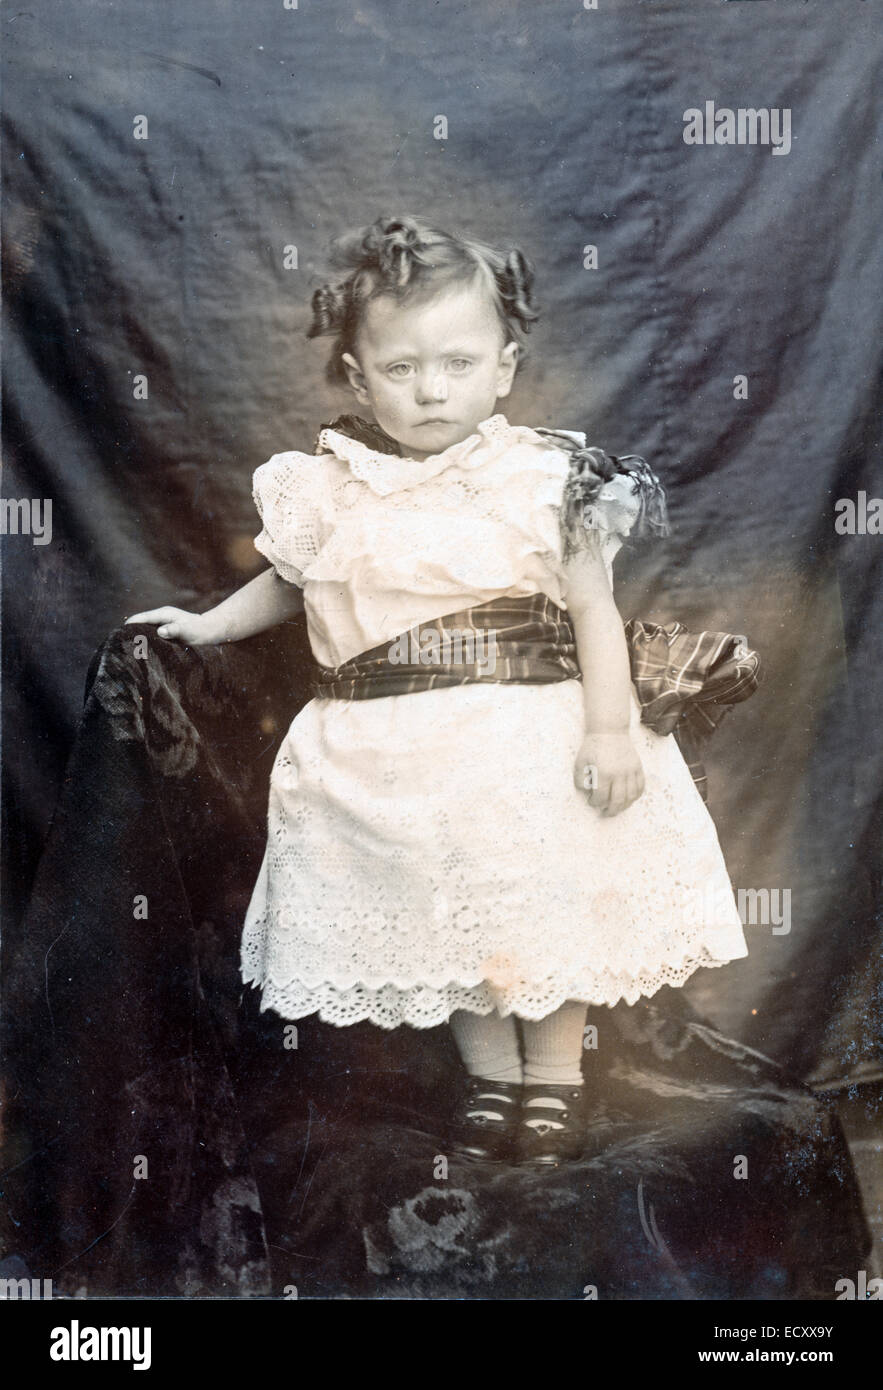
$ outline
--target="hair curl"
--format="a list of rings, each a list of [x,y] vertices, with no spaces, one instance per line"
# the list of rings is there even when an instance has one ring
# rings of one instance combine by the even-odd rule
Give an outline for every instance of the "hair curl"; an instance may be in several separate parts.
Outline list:
[[[331,268],[347,273],[341,279],[323,284],[312,296],[313,321],[306,336],[336,335],[336,339],[325,374],[334,385],[348,382],[342,354],[353,353],[358,328],[368,302],[382,295],[391,296],[401,302],[424,296],[428,298],[452,282],[484,278],[507,338],[520,344],[517,370],[526,355],[522,339],[539,316],[532,302],[533,267],[517,247],[506,254],[485,243],[440,230],[413,216],[381,217],[369,226],[343,234],[331,244]]]

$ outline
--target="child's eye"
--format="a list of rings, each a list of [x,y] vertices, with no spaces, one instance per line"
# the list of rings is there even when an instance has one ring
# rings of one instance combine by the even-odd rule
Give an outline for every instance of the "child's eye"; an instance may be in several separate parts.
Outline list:
[[[461,358],[456,358],[449,363],[450,369],[456,372],[462,372],[467,370],[471,367],[472,363],[471,359]]]
[[[401,378],[410,374],[412,369],[410,363],[399,363],[393,364],[387,369],[390,375]]]

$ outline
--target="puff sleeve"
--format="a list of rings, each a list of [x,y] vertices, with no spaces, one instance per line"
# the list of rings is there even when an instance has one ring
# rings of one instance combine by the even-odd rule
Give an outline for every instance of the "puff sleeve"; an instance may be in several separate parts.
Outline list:
[[[644,459],[636,455],[613,456],[596,447],[586,447],[584,435],[560,431],[542,431],[570,455],[570,466],[564,485],[560,514],[564,560],[569,558],[586,546],[615,537],[620,540],[630,534],[663,536],[669,533],[665,493],[658,479]]]
[[[284,580],[302,587],[305,571],[318,554],[322,544],[322,493],[324,471],[321,457],[293,451],[275,455],[255,471],[253,479],[253,499],[262,522],[262,529],[254,541],[255,548],[267,558]]]

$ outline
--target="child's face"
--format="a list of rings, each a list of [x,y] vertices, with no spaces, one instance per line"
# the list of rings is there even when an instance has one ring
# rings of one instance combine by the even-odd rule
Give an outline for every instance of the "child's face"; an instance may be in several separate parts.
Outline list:
[[[494,414],[496,400],[509,394],[517,361],[517,343],[506,343],[500,320],[487,291],[477,284],[443,290],[431,300],[402,305],[386,294],[369,302],[360,324],[355,345],[356,355],[342,355],[350,383],[360,403],[371,407],[377,423],[401,445],[406,456],[421,460],[473,435],[479,423]]]

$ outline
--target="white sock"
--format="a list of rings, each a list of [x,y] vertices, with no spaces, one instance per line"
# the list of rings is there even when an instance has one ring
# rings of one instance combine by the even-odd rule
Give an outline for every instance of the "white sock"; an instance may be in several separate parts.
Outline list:
[[[483,1017],[465,1010],[459,1010],[451,1015],[450,1025],[461,1058],[469,1074],[492,1080],[522,1083],[522,1066],[517,1029],[513,1015],[503,1017],[496,1011]]]
[[[576,1001],[568,1001],[557,1010],[538,1022],[522,1020],[522,1030],[524,1041],[524,1085],[538,1085],[544,1082],[577,1086],[584,1085],[581,1065],[587,1004]],[[539,1093],[525,1103],[528,1110],[531,1106],[563,1110],[567,1108],[566,1102],[556,1097],[544,1097]],[[558,1124],[544,1120],[536,1122],[544,1126],[551,1123],[553,1128],[562,1128]]]

